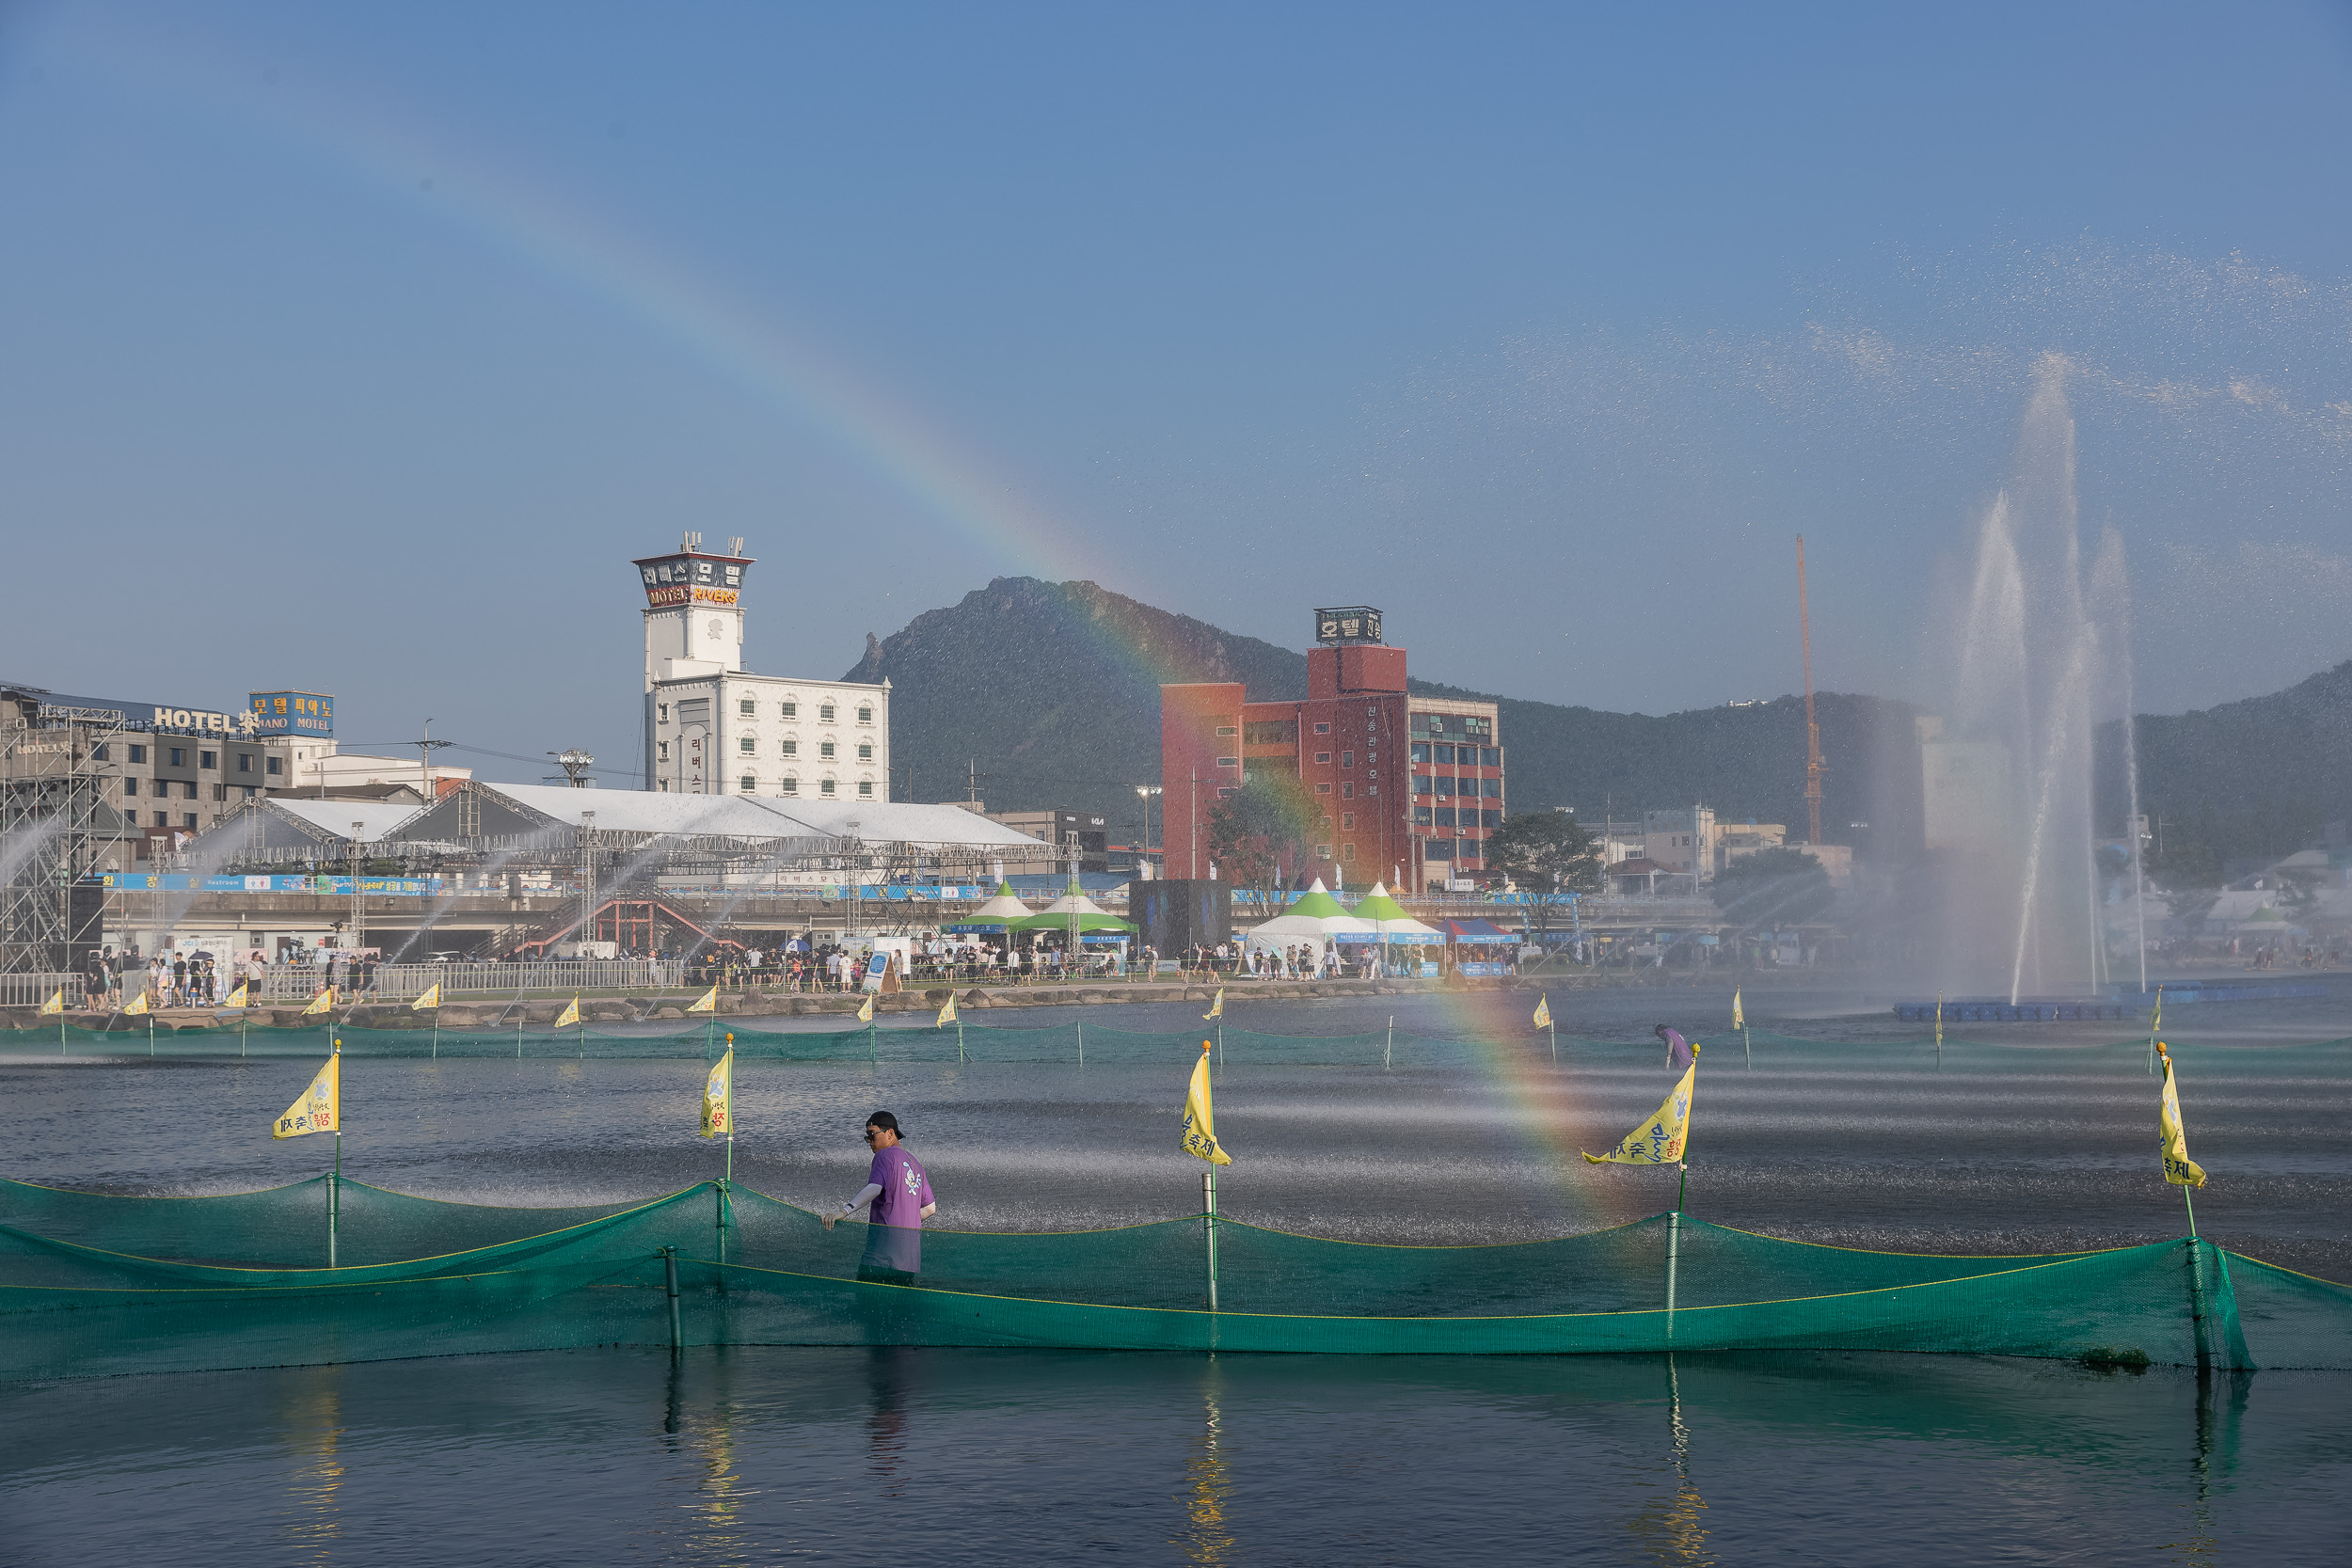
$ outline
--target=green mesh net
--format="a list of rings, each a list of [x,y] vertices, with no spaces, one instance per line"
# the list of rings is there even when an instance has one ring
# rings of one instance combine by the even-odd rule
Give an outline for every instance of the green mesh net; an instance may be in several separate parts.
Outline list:
[[[324,1177],[260,1193],[197,1198],[117,1197],[0,1181],[0,1377],[10,1379],[321,1363],[620,1344],[901,1344],[1383,1354],[1543,1354],[1752,1349],[1947,1352],[2247,1367],[2352,1368],[2352,1290],[2188,1241],[2094,1252],[2020,1257],[1948,1257],[1851,1250],[1782,1241],[1670,1214],[1570,1238],[1510,1245],[1430,1247],[1363,1244],[1300,1236],[1204,1216],[1071,1234],[906,1233],[847,1222],[829,1231],[809,1212],[747,1190],[707,1182],[644,1204],[581,1209],[503,1208],[439,1202]],[[1210,1225],[1215,1224],[1217,1310],[1208,1309]],[[331,1206],[337,1267],[326,1267]]]

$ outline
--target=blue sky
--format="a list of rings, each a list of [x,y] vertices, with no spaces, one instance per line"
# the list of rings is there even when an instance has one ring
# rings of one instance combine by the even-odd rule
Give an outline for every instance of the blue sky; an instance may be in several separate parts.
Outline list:
[[[753,667],[831,676],[913,616],[1004,573],[1078,578],[1296,647],[1315,603],[1377,602],[1423,675],[1529,697],[1660,712],[1795,688],[1791,535],[1807,533],[1820,684],[1934,699],[1947,660],[1937,621],[2010,457],[2036,365],[2063,355],[2077,420],[2083,518],[2125,537],[2138,617],[2140,706],[2168,711],[2266,690],[2351,656],[2352,279],[2346,279],[2352,23],[2334,7],[1566,8],[15,5],[0,6],[0,526],[11,584],[0,674],[76,690],[232,706],[249,688],[333,690],[352,742],[438,732],[525,755],[574,744],[626,758],[635,740],[639,636],[628,562],[691,530],[751,540]]]

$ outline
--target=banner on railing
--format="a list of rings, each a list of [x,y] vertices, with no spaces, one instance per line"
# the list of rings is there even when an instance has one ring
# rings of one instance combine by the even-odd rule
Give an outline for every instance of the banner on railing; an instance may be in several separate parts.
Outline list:
[[[447,882],[442,877],[371,877],[356,879],[346,876],[312,875],[252,875],[134,874],[112,873],[103,875],[103,884],[112,891],[158,892],[341,895],[347,896],[357,891],[367,895],[394,896],[439,896]]]

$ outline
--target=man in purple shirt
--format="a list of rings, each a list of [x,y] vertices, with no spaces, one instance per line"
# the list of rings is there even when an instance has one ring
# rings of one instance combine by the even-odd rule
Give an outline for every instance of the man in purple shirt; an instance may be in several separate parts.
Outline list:
[[[822,1224],[828,1230],[840,1219],[871,1203],[868,1230],[857,1276],[862,1281],[911,1285],[920,1267],[920,1228],[922,1221],[936,1212],[935,1197],[922,1164],[899,1145],[899,1127],[894,1114],[883,1109],[867,1117],[864,1137],[874,1152],[867,1184],[854,1198],[843,1204],[837,1213],[823,1216]]]

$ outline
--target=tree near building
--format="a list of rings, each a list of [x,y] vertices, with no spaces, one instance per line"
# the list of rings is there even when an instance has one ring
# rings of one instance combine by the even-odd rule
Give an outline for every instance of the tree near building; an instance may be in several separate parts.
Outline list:
[[[1509,816],[1488,837],[1485,855],[1487,870],[1503,873],[1518,889],[1538,896],[1528,906],[1527,935],[1537,942],[1550,929],[1556,906],[1546,900],[1560,895],[1598,892],[1603,883],[1600,849],[1591,835],[1569,813],[1541,810]]]
[[[1822,919],[1835,901],[1835,891],[1817,859],[1791,846],[1761,849],[1730,861],[1716,876],[1709,891],[1717,907],[1729,923],[1750,928],[1800,925]]]
[[[2224,881],[2223,866],[2217,854],[2203,838],[2175,832],[2163,853],[2147,857],[2147,875],[2162,893],[2169,915],[2189,934],[2200,933],[2220,894]]]
[[[1224,878],[1237,887],[1255,892],[1262,908],[1279,908],[1280,892],[1316,862],[1311,834],[1322,820],[1322,810],[1304,782],[1295,775],[1269,770],[1251,775],[1237,791],[1219,800],[1210,810],[1207,837],[1210,856]]]

